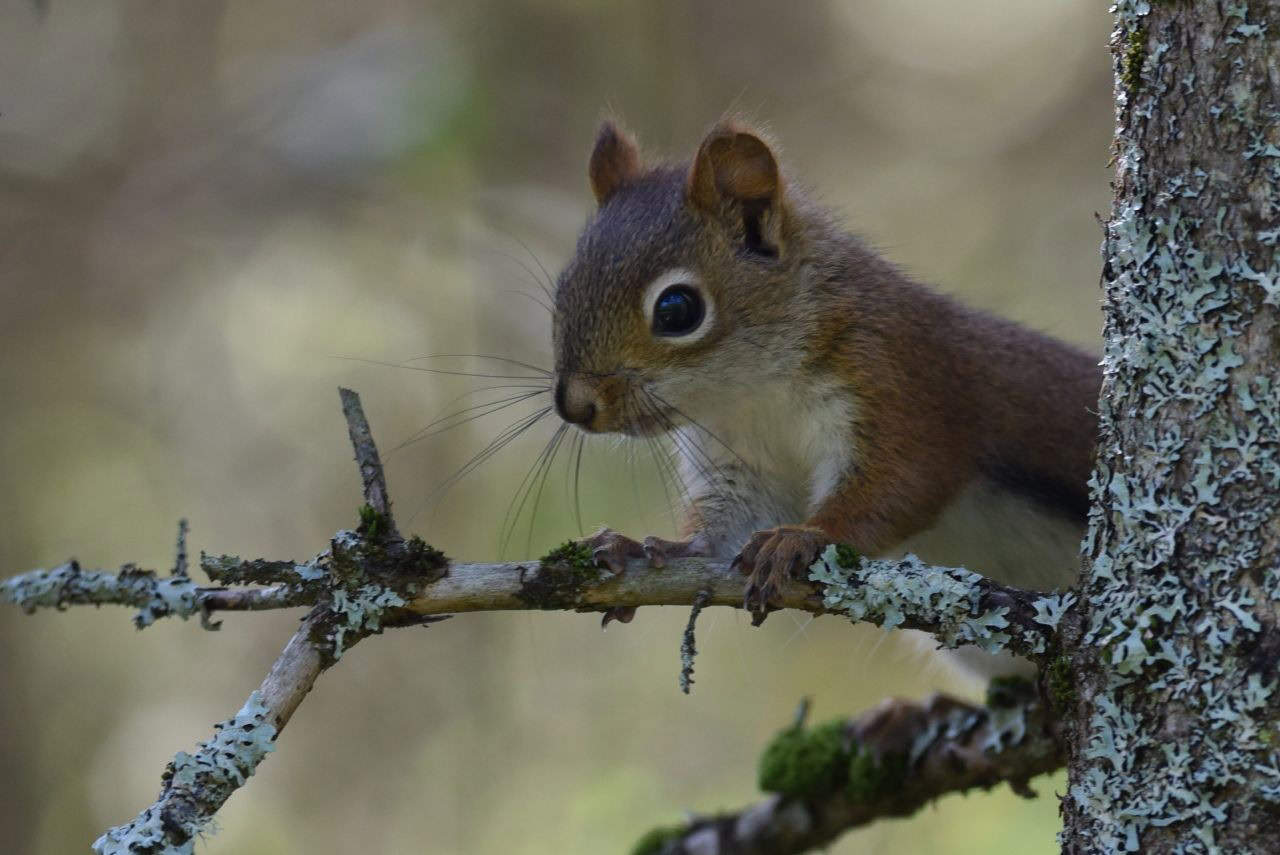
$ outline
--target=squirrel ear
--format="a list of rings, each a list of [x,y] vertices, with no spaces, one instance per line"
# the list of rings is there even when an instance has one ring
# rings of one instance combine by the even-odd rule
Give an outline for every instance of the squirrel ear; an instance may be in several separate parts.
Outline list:
[[[726,122],[717,126],[702,142],[687,179],[687,196],[694,206],[713,216],[730,216],[741,231],[741,239],[747,252],[766,257],[777,256],[782,240],[781,179],[777,161],[769,145],[756,134],[731,122]]]
[[[599,129],[589,163],[589,179],[598,204],[602,205],[622,186],[636,179],[641,174],[641,164],[638,148],[634,140],[610,120],[605,120]]]
[[[705,138],[696,156],[688,178],[688,196],[696,205],[708,211],[718,211],[723,201],[766,203],[776,202],[781,184],[777,162],[770,147],[759,136],[732,123],[721,123]]]

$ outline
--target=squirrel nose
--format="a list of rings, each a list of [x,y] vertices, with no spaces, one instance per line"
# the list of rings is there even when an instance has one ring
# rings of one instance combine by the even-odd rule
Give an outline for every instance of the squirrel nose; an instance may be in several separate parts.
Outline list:
[[[584,383],[571,381],[562,377],[557,380],[555,391],[555,403],[556,411],[564,421],[587,429],[594,420],[597,412],[593,393]]]

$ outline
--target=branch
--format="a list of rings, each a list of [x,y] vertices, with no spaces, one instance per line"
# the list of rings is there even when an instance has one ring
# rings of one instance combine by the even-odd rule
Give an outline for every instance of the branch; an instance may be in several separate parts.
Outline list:
[[[990,651],[1004,650],[1039,661],[1050,653],[1058,625],[1077,600],[1072,593],[1048,594],[1003,586],[968,570],[927,565],[914,556],[891,560],[859,558],[831,547],[810,569],[809,582],[791,581],[781,593],[782,606],[818,614],[836,613],[889,628],[917,629],[935,635],[944,647],[974,645]],[[623,574],[612,574],[563,547],[540,560],[450,565],[446,576],[423,584],[401,605],[405,612],[425,616],[480,611],[551,609],[601,612],[617,606],[692,605],[705,590],[707,605],[742,607],[743,581],[725,560],[698,558],[671,560],[662,570],[649,567],[645,559],[632,559]],[[0,583],[0,596],[31,612],[38,607],[115,603],[141,608],[135,620],[142,627],[163,616],[187,616],[221,610],[253,610],[314,604],[323,596],[335,567],[333,549],[308,562],[243,560],[235,556],[201,556],[201,566],[214,580],[231,584],[267,583],[267,587],[238,590],[198,586],[187,579],[163,578],[127,565],[119,574],[81,570],[74,561],[51,570],[33,570]],[[374,578],[404,574],[406,561],[405,553],[344,556],[361,573]],[[341,531],[334,542],[356,553],[354,533]],[[406,551],[438,554],[417,540],[409,540]]]
[[[391,513],[391,502],[386,484],[380,456],[363,412],[358,394],[349,389],[339,388],[343,411],[348,425],[349,437],[354,449],[362,480],[366,505],[375,513],[384,517],[389,527],[385,534],[393,538],[399,538]]]
[[[0,597],[27,610],[113,603],[138,608],[135,622],[141,629],[162,617],[199,615],[205,628],[216,629],[211,612],[311,606],[310,611],[255,694],[193,755],[179,753],[166,769],[161,797],[129,824],[112,829],[94,844],[99,853],[189,853],[192,842],[233,791],[245,783],[321,673],[355,643],[390,626],[422,625],[459,612],[523,609],[554,609],[599,612],[626,606],[695,605],[682,647],[682,687],[691,681],[694,654],[693,621],[705,605],[742,606],[743,579],[723,560],[694,558],[673,561],[659,570],[636,558],[618,575],[599,568],[588,548],[570,541],[537,561],[449,565],[444,556],[417,537],[403,539],[395,524],[377,450],[355,392],[340,391],[366,499],[357,530],[337,532],[326,550],[305,563],[201,554],[200,565],[215,585],[199,586],[187,576],[186,521],[180,524],[174,569],[165,577],[127,564],[117,573],[83,570],[75,560],[50,570],[31,571],[0,583]],[[866,559],[845,546],[830,546],[811,567],[806,581],[792,580],[781,593],[782,606],[816,613],[840,613],[853,620],[931,632],[943,646],[976,645],[988,651],[1008,651],[1045,664],[1053,654],[1059,622],[1074,608],[1074,594],[1045,594],[1002,586],[964,569],[928,566],[912,555],[900,560]],[[856,808],[823,806],[816,829],[899,811],[908,801],[994,777],[1019,779],[1023,765],[975,766],[944,779],[927,775],[894,797]],[[922,727],[960,709],[954,701],[925,708]],[[964,717],[964,739],[980,732],[983,719],[971,710]]]
[[[137,628],[144,628],[164,617],[188,618],[200,614],[206,628],[217,629],[218,625],[207,620],[208,614],[218,610],[260,610],[292,607],[314,603],[316,593],[286,585],[238,590],[221,587],[202,587],[184,575],[159,576],[153,571],[140,569],[133,565],[126,565],[117,573],[82,569],[77,561],[73,560],[49,570],[40,569],[13,577],[0,583],[0,598],[16,604],[29,614],[39,608],[63,609],[72,605],[123,605],[138,608],[134,621]]]
[[[112,828],[94,842],[93,849],[98,855],[191,854],[194,840],[234,791],[245,784],[265,755],[274,750],[274,741],[327,665],[319,650],[310,640],[309,618],[290,640],[258,690],[254,691],[236,716],[215,726],[215,737],[201,744],[193,756],[179,751],[163,773],[161,796],[130,823]]]
[[[782,606],[818,614],[836,613],[889,628],[918,629],[935,635],[944,647],[975,645],[991,651],[1004,650],[1039,660],[1050,650],[1057,625],[1076,599],[1072,594],[1046,594],[1003,586],[964,569],[928,566],[912,555],[899,560],[854,558],[832,547],[810,568],[810,584],[792,580],[781,593]],[[575,563],[555,554],[539,562],[454,565],[446,577],[432,584],[405,606],[420,615],[529,608],[601,611],[617,606],[692,605],[705,590],[707,605],[742,607],[743,580],[727,561],[697,558],[674,560],[661,569],[650,568],[644,559],[631,559],[625,572],[616,576],[585,562]]]
[[[1026,784],[1031,778],[1060,768],[1065,760],[1050,728],[1051,719],[1030,683],[1016,679],[995,681],[984,708],[944,696],[933,696],[923,704],[893,699],[858,717],[804,729],[802,708],[797,724],[779,734],[760,757],[760,787],[774,794],[757,804],[737,812],[693,818],[680,825],[653,829],[632,849],[633,855],[784,855],[820,848],[849,830],[880,818],[908,816],[943,794],[1007,782],[1019,795],[1035,796]]]
[[[73,563],[43,575],[29,575],[7,582],[3,592],[29,610],[37,605],[114,601],[141,606],[139,626],[144,626],[143,615],[177,614],[184,617],[217,604],[267,608],[307,596],[317,603],[283,650],[263,682],[234,717],[214,727],[217,733],[192,755],[180,751],[165,769],[160,798],[130,823],[110,829],[92,845],[98,854],[191,853],[194,840],[234,791],[248,780],[319,676],[351,645],[382,627],[383,608],[404,602],[387,579],[372,581],[362,565],[376,562],[403,572],[424,556],[397,536],[380,465],[357,394],[342,389],[343,408],[360,468],[366,501],[358,533],[341,532],[334,538],[323,567],[285,562],[238,562],[224,574],[235,581],[264,576],[283,580],[280,586],[249,591],[191,590],[186,579],[185,522],[180,525],[175,572],[167,579],[157,579],[153,573],[85,574]],[[396,580],[407,590],[417,588],[411,573]],[[425,556],[438,567],[444,558],[432,550]]]

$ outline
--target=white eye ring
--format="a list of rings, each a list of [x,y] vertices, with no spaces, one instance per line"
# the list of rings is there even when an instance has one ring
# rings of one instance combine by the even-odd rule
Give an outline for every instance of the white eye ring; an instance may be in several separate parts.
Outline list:
[[[715,307],[709,293],[702,286],[698,275],[685,268],[673,268],[666,271],[656,278],[646,287],[642,300],[646,328],[652,329],[656,304],[665,291],[675,285],[683,285],[697,292],[703,303],[703,316],[699,324],[689,332],[681,335],[664,335],[658,336],[661,340],[680,345],[692,344],[703,338],[712,327],[715,319]]]

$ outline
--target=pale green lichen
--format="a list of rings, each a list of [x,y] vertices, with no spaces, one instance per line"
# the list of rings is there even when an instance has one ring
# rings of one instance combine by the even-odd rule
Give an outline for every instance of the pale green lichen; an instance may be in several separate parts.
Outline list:
[[[896,803],[913,804],[920,788],[935,786],[934,776],[959,775],[959,786],[987,786],[1004,776],[996,774],[1002,754],[1007,760],[1023,750],[1057,752],[1046,736],[1038,692],[1033,682],[1020,678],[994,681],[987,706],[981,707],[939,696],[919,705],[896,700],[853,720],[836,720],[812,727],[803,726],[804,705],[795,724],[779,732],[763,750],[759,763],[759,788],[785,798],[811,804],[840,802],[888,805]],[[921,782],[911,780],[917,772],[925,777]],[[1029,747],[1028,740],[1034,733],[1037,743]]]
[[[410,598],[447,573],[447,560],[444,554],[415,537],[403,542],[345,530],[337,533],[331,542],[330,551],[313,562],[325,570],[327,593],[322,601],[328,608],[313,621],[313,639],[329,657],[336,660],[353,644],[366,636],[381,632],[390,614],[407,605]],[[385,529],[387,522],[374,523]]]
[[[1035,618],[1036,622],[1051,629],[1056,629],[1069,610],[1075,605],[1078,599],[1076,594],[1072,592],[1064,592],[1051,594],[1040,598],[1032,603],[1035,610]]]
[[[163,788],[160,799],[130,823],[110,829],[92,845],[97,855],[192,855],[195,837],[206,831],[209,821],[234,790],[243,785],[266,755],[274,749],[275,728],[259,693],[255,691],[235,717],[216,726],[217,732],[213,738],[201,744],[194,754],[179,752],[170,763],[162,780]]]
[[[409,598],[446,572],[447,558],[415,536],[406,541],[342,530],[334,537],[330,550],[307,562],[244,560],[234,555],[201,555],[201,567],[218,586],[259,585],[257,603],[283,607],[321,602],[327,603],[330,620],[315,622],[320,634],[316,639],[336,659],[353,640],[381,630],[386,612],[404,606]],[[219,623],[210,621],[204,600],[212,591],[197,584],[186,574],[184,542],[178,567],[167,577],[126,564],[118,573],[84,570],[74,561],[50,570],[35,570],[0,582],[0,600],[11,601],[29,613],[43,607],[62,609],[70,605],[120,604],[138,607],[134,623],[141,629],[164,617],[175,616],[185,619],[198,614],[205,629],[218,629]],[[363,526],[385,533],[390,523],[370,511],[363,514]]]
[[[187,575],[159,576],[154,572],[127,565],[118,573],[84,570],[74,561],[49,570],[35,570],[0,581],[0,599],[14,603],[30,614],[39,608],[62,608],[74,604],[118,604],[138,607],[138,612],[133,619],[139,629],[147,627],[162,617],[174,616],[185,619],[202,613],[197,597],[198,587]]]
[[[1027,716],[1028,706],[1037,703],[1038,691],[1033,682],[1021,676],[1007,676],[992,679],[988,685],[986,701],[986,712],[989,724],[986,738],[981,746],[985,751],[994,752],[1020,744],[1026,736],[1028,727]]]
[[[1245,254],[1253,214],[1236,201],[1239,187],[1250,186],[1251,199],[1280,199],[1279,148],[1258,129],[1275,128],[1276,110],[1262,108],[1257,89],[1209,79],[1217,70],[1208,51],[1198,73],[1167,74],[1162,61],[1168,50],[1186,50],[1186,41],[1150,13],[1149,3],[1126,0],[1115,4],[1119,33],[1147,32],[1147,55],[1135,87],[1127,55],[1116,63],[1118,101],[1127,113],[1118,142],[1116,182],[1124,191],[1107,227],[1107,330],[1098,463],[1091,484],[1096,502],[1085,547],[1092,563],[1083,603],[1088,620],[1084,644],[1101,652],[1103,686],[1086,684],[1091,709],[1082,767],[1073,777],[1069,796],[1098,851],[1138,851],[1148,830],[1177,828],[1177,852],[1216,853],[1230,829],[1247,827],[1258,804],[1272,798],[1280,781],[1268,718],[1275,717],[1275,679],[1252,670],[1249,658],[1274,628],[1273,604],[1280,596],[1280,568],[1259,558],[1275,554],[1274,531],[1280,512],[1280,406],[1271,376],[1242,372],[1248,339],[1275,335],[1274,317],[1259,308],[1280,305],[1280,258]],[[1205,169],[1192,162],[1180,173],[1150,166],[1137,141],[1146,122],[1158,122],[1161,136],[1175,142],[1197,86],[1219,85],[1224,98],[1210,107],[1219,151],[1203,152]],[[1266,21],[1250,21],[1247,3],[1224,5],[1228,46],[1265,35]],[[1054,703],[1071,702],[1078,689],[1066,664],[1049,672]],[[1252,183],[1208,165],[1226,156],[1252,165]],[[1194,586],[1170,568],[1175,554],[1196,568]],[[1232,502],[1229,518],[1220,505],[1229,496],[1249,496]],[[1223,200],[1202,217],[1205,197]],[[1274,201],[1260,216],[1275,221]],[[1175,96],[1176,109],[1163,108],[1164,97]],[[1264,231],[1261,244],[1275,245]]]
[[[200,559],[201,568],[216,583],[226,585],[264,584],[285,584],[301,588],[317,586],[327,580],[328,572],[322,555],[308,562],[298,563],[290,561],[273,561],[261,559],[243,560],[237,555],[209,555],[202,552]]]
[[[903,625],[909,616],[937,626],[936,636],[944,646],[954,647],[967,642],[991,650],[1001,649],[1010,637],[1002,631],[1009,625],[1000,612],[979,611],[980,576],[962,568],[933,568],[911,554],[900,561],[862,560],[856,568],[844,568],[835,547],[831,544],[810,568],[809,579],[823,586],[824,608],[841,612],[854,621],[870,621],[889,629]]]
[[[1072,594],[1052,594],[1034,601],[1035,621],[1047,627],[1045,632],[1020,629],[1008,621],[1008,606],[984,607],[984,578],[963,568],[933,567],[912,554],[898,560],[856,558],[852,565],[831,544],[810,568],[808,579],[821,585],[824,608],[845,614],[853,621],[869,621],[890,629],[912,623],[927,625],[943,647],[974,645],[991,652],[1013,649],[1025,653],[1044,653],[1047,634],[1054,629],[1075,600]]]
[[[339,659],[346,648],[349,639],[359,639],[381,631],[384,617],[388,609],[404,606],[407,602],[403,596],[385,586],[369,584],[361,586],[351,591],[340,589],[333,591],[329,604],[329,612],[337,618],[332,624],[330,653],[334,659]]]

